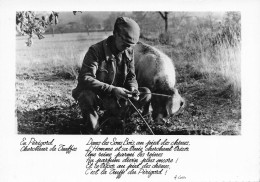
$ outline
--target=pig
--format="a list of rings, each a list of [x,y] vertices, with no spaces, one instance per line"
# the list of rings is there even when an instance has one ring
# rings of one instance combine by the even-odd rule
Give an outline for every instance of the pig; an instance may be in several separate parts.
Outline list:
[[[175,67],[173,61],[165,54],[161,51],[147,44],[138,41],[134,48],[134,53],[135,67],[136,77],[139,87],[145,87],[149,88],[152,93],[163,94],[169,96],[152,95],[151,103],[152,111],[152,116],[153,120],[159,124],[162,124],[175,114],[177,112],[183,109],[185,102],[184,98],[182,98],[178,91],[175,87],[176,82]],[[143,114],[147,114],[149,110],[149,104],[144,110]]]

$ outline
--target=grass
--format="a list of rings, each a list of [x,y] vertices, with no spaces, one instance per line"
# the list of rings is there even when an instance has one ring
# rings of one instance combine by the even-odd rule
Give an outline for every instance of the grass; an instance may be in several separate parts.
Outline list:
[[[36,70],[36,74],[40,70],[46,71],[53,75],[54,74],[67,77],[74,79],[77,77],[77,72],[80,67],[85,54],[89,47],[91,45],[95,43],[105,37],[109,35],[104,33],[90,33],[90,37],[85,33],[79,33],[75,34],[71,33],[72,34],[57,34],[54,36],[50,35],[46,35],[44,39],[40,40],[34,38],[34,43],[31,48],[25,46],[26,37],[17,37],[16,62],[17,74],[23,73],[27,71],[29,73],[34,73]]]
[[[196,61],[195,65],[194,66],[196,70],[205,75],[207,75],[208,80],[212,82],[216,82],[216,77],[221,77],[225,82],[225,84],[231,86],[234,93],[235,94],[240,94],[241,86],[241,77],[240,79],[241,73],[241,54],[240,43],[236,46],[231,46],[227,44],[222,44],[211,48],[206,51],[202,52],[200,56]]]
[[[86,33],[60,34],[53,36],[48,34],[44,40],[35,40],[32,47],[25,47],[25,37],[17,37],[16,46],[16,96],[18,128],[18,133],[33,133],[38,134],[42,133],[55,134],[77,134],[84,133],[83,131],[80,112],[71,95],[71,91],[77,84],[76,78],[84,56],[89,46],[101,40],[109,34],[101,33],[91,33],[89,37]],[[195,44],[182,44],[182,46],[154,45],[163,51],[173,59],[176,67],[177,75],[177,86],[187,102],[187,105],[184,112],[174,117],[167,123],[161,127],[154,125],[151,119],[147,118],[154,131],[158,134],[223,134],[227,135],[236,134],[240,134],[241,122],[241,112],[240,95],[236,94],[236,97],[230,97],[230,94],[238,93],[240,89],[240,47],[234,47],[227,45],[219,45],[213,49],[212,46],[206,49]],[[134,116],[129,120],[133,121],[127,125],[127,130],[129,134],[135,130],[139,134],[145,134],[149,133],[138,117]],[[231,89],[233,93],[225,94],[229,85],[232,85]]]
[[[241,47],[240,42],[235,39],[235,45],[232,45],[226,41],[223,42],[216,45],[212,45],[207,39],[205,35],[202,34],[198,41],[192,42],[194,41],[185,42],[179,45],[166,46],[164,45],[157,45],[160,49],[167,53],[174,61],[177,67],[186,67],[190,68],[190,75],[200,75],[207,78],[207,82],[208,81],[212,83],[220,81],[220,77],[222,79],[223,89],[226,89],[223,87],[230,87],[234,95],[240,95],[241,89]]]

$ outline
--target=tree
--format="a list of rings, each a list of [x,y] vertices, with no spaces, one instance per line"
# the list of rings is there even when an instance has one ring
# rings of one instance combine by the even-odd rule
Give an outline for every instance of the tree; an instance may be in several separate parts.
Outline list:
[[[114,12],[110,14],[108,18],[103,21],[104,30],[106,31],[110,31],[113,30],[114,26],[114,24],[117,18],[121,16],[125,16],[125,13],[123,12]]]
[[[133,14],[132,16],[134,17],[132,17],[139,25],[142,30],[145,30],[147,20],[147,16],[148,12],[141,12],[137,11],[132,13]]]
[[[168,30],[168,16],[169,12],[159,12],[159,13],[163,19],[165,24],[165,34]]]
[[[93,15],[88,14],[86,15],[81,18],[82,22],[85,26],[85,27],[87,31],[89,36],[89,31],[90,29],[94,29],[98,27],[99,23],[99,22],[97,18],[92,16]]]
[[[44,36],[42,35],[45,31],[48,25],[57,24],[58,22],[58,13],[53,11],[51,12],[49,16],[42,16],[41,18],[37,16],[35,12],[31,11],[18,11],[20,12],[16,12],[16,28],[18,32],[22,35],[28,35],[28,39],[26,43],[28,45],[26,46],[31,46],[33,42],[32,43],[32,39],[33,35],[35,35],[40,39],[44,38]]]
[[[46,16],[39,17],[35,12],[31,11],[19,11],[17,12],[16,13],[16,29],[19,34],[24,35],[28,35],[28,39],[26,43],[28,45],[26,46],[31,46],[33,42],[32,39],[35,34],[39,39],[43,39],[44,38],[43,34],[50,25],[50,27],[54,32],[54,27],[51,25],[56,24],[54,25],[58,24],[58,12],[53,11],[51,12]],[[73,13],[75,16],[77,12],[82,12],[80,11],[73,11]]]
[[[63,26],[68,27],[68,32],[80,32],[85,29],[84,28],[85,25],[81,24],[77,22],[68,22],[70,23],[66,23],[68,24]]]
[[[148,13],[149,12],[142,12],[136,11],[132,13],[133,19],[136,19],[134,20],[141,25],[138,26],[141,26],[144,22],[145,21],[146,21]]]
[[[160,15],[158,13],[150,12],[133,12],[132,14],[132,18],[138,23],[141,29],[141,36],[144,38],[150,39],[148,37],[152,38],[153,40],[156,36],[157,39],[157,34],[162,32],[161,31],[163,30],[163,26]]]

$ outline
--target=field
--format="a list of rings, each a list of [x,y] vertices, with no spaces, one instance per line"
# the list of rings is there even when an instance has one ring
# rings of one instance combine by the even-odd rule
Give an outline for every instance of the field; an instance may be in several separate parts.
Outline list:
[[[19,134],[85,134],[82,119],[78,105],[76,104],[71,95],[72,89],[77,85],[77,73],[86,52],[89,46],[108,36],[110,34],[100,33],[72,33],[66,34],[45,35],[47,37],[41,40],[34,39],[34,43],[31,48],[25,45],[26,37],[17,37],[16,42],[16,111],[18,126],[17,130]],[[215,50],[214,54],[219,55],[217,58],[218,62],[210,62],[208,52],[202,52],[202,56],[198,58],[192,55],[188,55],[188,51],[180,47],[167,46],[154,42],[146,42],[158,48],[170,56],[174,61],[177,74],[177,87],[186,101],[186,106],[183,112],[178,114],[173,117],[163,126],[156,126],[148,115],[146,118],[154,133],[159,134],[200,135],[239,135],[241,132],[241,116],[240,89],[240,74],[236,73],[240,71],[240,65],[233,66],[240,54],[240,49],[233,49],[222,47]],[[125,134],[149,134],[147,128],[135,113],[126,124]],[[114,134],[108,132],[105,134]],[[189,61],[192,59],[196,61]]]

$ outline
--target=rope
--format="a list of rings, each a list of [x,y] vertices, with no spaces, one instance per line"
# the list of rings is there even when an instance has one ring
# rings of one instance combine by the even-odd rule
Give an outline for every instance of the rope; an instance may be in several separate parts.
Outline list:
[[[145,94],[149,94],[159,96],[168,97],[172,97],[172,96],[164,94],[153,93],[139,92],[140,93]]]
[[[138,110],[130,100],[128,97],[129,104],[130,103],[132,105],[137,112],[141,118],[145,123],[152,134],[155,135],[150,127],[141,114]]]

